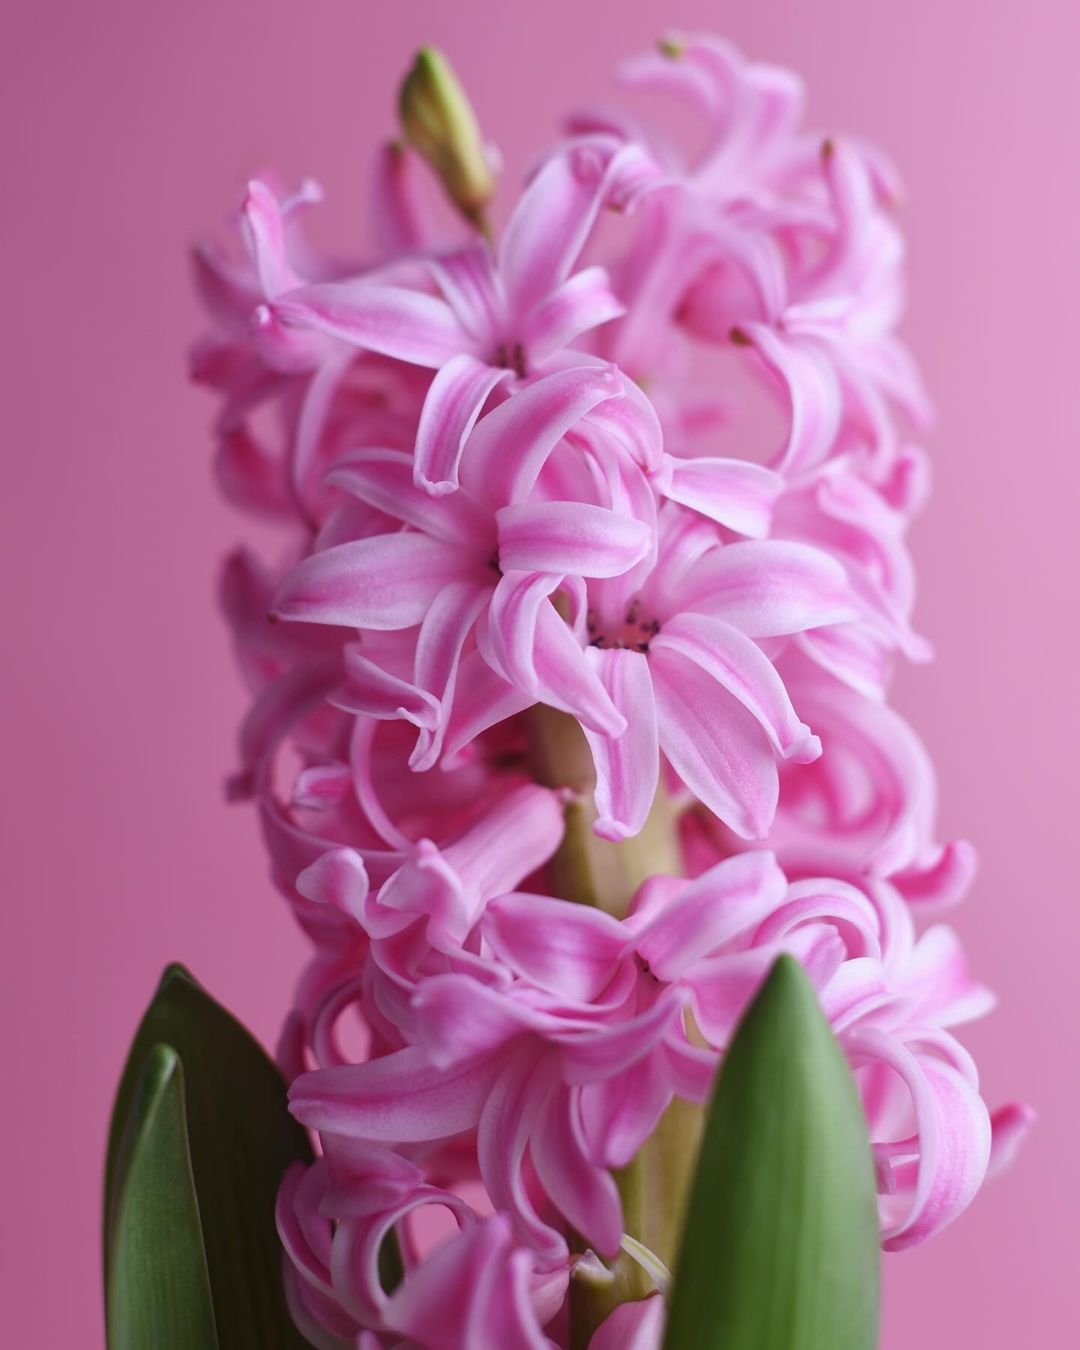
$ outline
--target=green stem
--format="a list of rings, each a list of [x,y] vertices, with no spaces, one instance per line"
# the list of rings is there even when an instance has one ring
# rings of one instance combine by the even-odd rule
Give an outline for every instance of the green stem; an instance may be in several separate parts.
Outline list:
[[[675,810],[661,785],[645,826],[637,837],[616,843],[600,839],[593,833],[595,776],[589,749],[578,723],[568,715],[539,704],[530,712],[530,753],[536,779],[547,786],[570,789],[563,842],[548,868],[554,893],[564,899],[597,907],[619,918],[625,917],[634,894],[645,879],[657,874],[681,875],[682,867]],[[687,1193],[696,1160],[701,1126],[700,1109],[676,1098],[663,1116],[656,1130],[631,1163],[616,1174],[624,1215],[625,1230],[671,1267],[676,1255]],[[617,1304],[646,1297],[653,1289],[650,1278],[632,1258],[621,1252],[611,1266],[612,1280],[575,1279],[571,1295],[572,1346],[582,1346]]]
[[[658,792],[646,824],[636,837],[615,843],[600,838],[592,831],[597,814],[593,801],[595,774],[588,745],[577,721],[565,713],[537,704],[530,712],[530,750],[533,771],[538,782],[553,788],[569,788],[573,794],[566,807],[566,828],[563,843],[548,867],[554,890],[561,898],[600,908],[622,919],[635,892],[646,878],[659,873],[679,875],[682,869],[675,814],[663,787]]]

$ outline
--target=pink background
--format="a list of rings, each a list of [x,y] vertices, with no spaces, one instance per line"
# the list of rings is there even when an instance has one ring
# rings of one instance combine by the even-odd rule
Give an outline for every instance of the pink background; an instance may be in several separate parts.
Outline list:
[[[1042,1123],[1018,1165],[931,1247],[887,1260],[886,1347],[1063,1346],[1080,1316],[1075,1252],[1077,1087],[1076,700],[1077,317],[1079,25],[1074,1],[895,0],[683,1],[676,12],[657,0],[395,3],[187,0],[185,4],[8,2],[3,13],[0,134],[6,139],[3,310],[6,476],[0,496],[8,645],[2,668],[4,807],[0,814],[5,1016],[3,1342],[37,1346],[99,1346],[98,1179],[109,1100],[131,1030],[165,960],[182,958],[266,1038],[272,1036],[302,949],[268,883],[252,817],[219,796],[242,699],[210,593],[219,555],[245,528],[216,502],[207,472],[209,399],[185,385],[182,350],[198,324],[183,253],[194,233],[215,227],[250,171],[275,162],[289,178],[312,173],[327,183],[341,239],[362,219],[363,167],[376,138],[389,131],[394,82],[416,44],[433,40],[450,50],[514,171],[554,128],[559,109],[602,91],[613,59],[646,45],[667,22],[720,27],[754,56],[794,65],[808,78],[814,124],[866,133],[895,154],[908,181],[913,303],[907,330],[940,406],[936,501],[914,537],[924,585],[918,618],[939,646],[938,666],[903,676],[899,702],[922,730],[942,770],[944,830],[975,838],[984,863],[976,895],[958,919],[981,975],[1001,993],[1001,1011],[970,1033],[991,1101],[1017,1095],[1038,1104]]]

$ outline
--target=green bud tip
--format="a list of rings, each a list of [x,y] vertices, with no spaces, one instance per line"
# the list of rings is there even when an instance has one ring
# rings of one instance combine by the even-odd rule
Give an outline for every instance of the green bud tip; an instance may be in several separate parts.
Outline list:
[[[401,86],[399,97],[399,115],[405,139],[433,168],[455,206],[468,220],[482,228],[484,210],[494,191],[494,179],[486,157],[477,119],[465,91],[444,56],[433,47],[423,47],[418,53]]]

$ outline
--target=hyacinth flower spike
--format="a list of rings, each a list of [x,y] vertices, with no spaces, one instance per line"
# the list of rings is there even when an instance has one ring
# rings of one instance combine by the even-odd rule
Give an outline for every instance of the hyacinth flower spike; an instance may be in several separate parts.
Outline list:
[[[292,202],[255,182],[241,210],[247,264],[203,253],[199,281],[217,328],[196,350],[195,373],[223,399],[218,427],[232,498],[283,526],[272,565],[234,554],[222,594],[251,698],[231,793],[257,803],[276,885],[311,946],[278,1042],[293,1118],[318,1136],[317,1157],[291,1152],[276,1207],[290,1320],[276,1316],[283,1345],[342,1350],[874,1350],[877,1256],[932,1239],[1015,1154],[1033,1119],[1024,1105],[989,1110],[957,1028],[993,1004],[937,910],[964,897],[975,871],[971,846],[937,839],[935,774],[928,754],[888,702],[895,665],[930,655],[913,626],[915,584],[906,531],[927,494],[926,400],[897,330],[905,287],[896,177],[878,151],[854,138],[805,130],[800,80],[692,33],[622,67],[624,90],[677,96],[699,124],[694,149],[624,113],[576,114],[494,228],[495,162],[461,86],[439,53],[421,51],[402,86],[400,140],[379,159],[377,265],[346,263],[303,247]],[[161,1064],[129,1137],[163,1148],[146,1101],[179,1123],[177,1079]],[[457,215],[448,232],[414,189],[426,161]],[[253,1314],[252,1345],[276,1344]]]

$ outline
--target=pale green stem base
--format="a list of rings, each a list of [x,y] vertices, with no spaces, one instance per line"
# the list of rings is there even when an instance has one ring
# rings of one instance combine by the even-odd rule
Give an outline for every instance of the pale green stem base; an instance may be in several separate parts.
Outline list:
[[[593,833],[595,776],[587,743],[576,721],[568,715],[539,704],[530,712],[530,748],[534,774],[546,786],[570,789],[574,795],[566,804],[566,835],[549,868],[553,890],[560,898],[597,907],[619,918],[624,917],[635,892],[645,879],[656,874],[681,875],[682,869],[676,814],[662,786],[644,828],[637,837],[616,843],[600,839]],[[625,1231],[654,1252],[670,1268],[676,1256],[688,1189],[697,1157],[701,1126],[701,1109],[676,1099],[665,1113],[653,1135],[632,1162],[615,1175],[623,1203]],[[611,1310],[620,1303],[644,1298],[654,1289],[648,1274],[631,1258],[622,1252],[612,1265],[612,1281],[576,1280],[572,1289],[572,1346],[582,1347]]]

